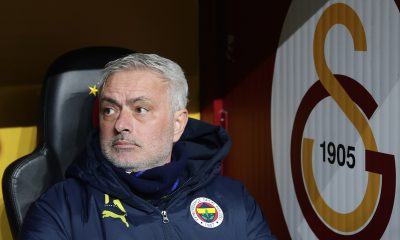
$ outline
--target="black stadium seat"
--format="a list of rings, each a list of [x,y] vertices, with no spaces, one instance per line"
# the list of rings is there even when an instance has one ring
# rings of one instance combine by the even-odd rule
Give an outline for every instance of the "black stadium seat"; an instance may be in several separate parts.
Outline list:
[[[2,183],[5,206],[11,229],[14,239],[18,236],[25,215],[30,206],[45,190],[58,181],[62,180],[66,169],[82,150],[85,144],[87,134],[92,128],[92,111],[95,97],[89,93],[89,87],[98,86],[102,69],[107,62],[126,55],[133,52],[129,49],[110,47],[92,47],[75,50],[67,53],[58,58],[51,66],[45,78],[42,93],[42,106],[41,121],[38,127],[38,146],[34,152],[15,161],[7,167],[4,173]]]

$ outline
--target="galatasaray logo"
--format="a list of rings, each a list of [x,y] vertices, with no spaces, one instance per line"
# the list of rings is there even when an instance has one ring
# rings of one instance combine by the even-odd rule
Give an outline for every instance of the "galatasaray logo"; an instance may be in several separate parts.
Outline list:
[[[295,119],[292,136],[291,155],[293,180],[297,197],[305,218],[318,238],[333,239],[345,239],[349,238],[362,239],[379,239],[383,234],[389,222],[394,202],[395,184],[396,179],[395,160],[394,155],[384,153],[379,151],[374,132],[369,122],[378,105],[370,94],[361,84],[349,77],[332,73],[326,62],[324,47],[325,40],[328,33],[333,26],[340,24],[347,28],[353,37],[355,51],[367,51],[367,46],[364,28],[360,19],[353,9],[346,4],[338,3],[332,5],[323,12],[317,24],[314,37],[314,61],[319,79],[307,92],[300,103]],[[360,137],[364,148],[365,166],[367,181],[365,193],[358,205],[352,211],[344,212],[336,210],[329,205],[318,188],[313,169],[313,161],[321,161],[332,165],[336,164],[340,167],[347,168],[348,172],[352,172],[357,160],[353,153],[356,147],[342,144],[327,143],[323,142],[315,147],[314,139],[305,137],[304,130],[310,115],[317,104],[327,97],[331,97],[356,130]],[[322,150],[322,158],[315,153],[314,149]],[[324,156],[329,155],[327,162]]]
[[[277,51],[271,101],[271,130],[273,159],[281,205],[292,237],[306,239],[399,239],[399,193],[397,184],[399,173],[400,139],[398,134],[400,127],[398,105],[400,97],[400,83],[398,62],[390,59],[398,59],[400,35],[394,32],[399,29],[400,17],[398,0],[395,4],[392,0],[377,1],[327,1],[306,11],[304,7],[310,1],[293,1],[281,38],[282,43]],[[382,25],[386,27],[387,31],[380,31]]]
[[[197,223],[204,227],[209,228],[214,228],[220,225],[223,221],[224,216],[221,208],[213,201],[207,198],[201,197],[193,200],[190,206],[190,211],[193,218]]]

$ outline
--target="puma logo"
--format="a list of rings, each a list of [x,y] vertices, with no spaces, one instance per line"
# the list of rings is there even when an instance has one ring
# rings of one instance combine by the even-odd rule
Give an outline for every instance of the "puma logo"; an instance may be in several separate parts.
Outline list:
[[[129,228],[129,224],[126,218],[127,217],[127,213],[119,199],[116,199],[112,200],[112,203],[110,203],[110,198],[108,194],[105,194],[105,207],[117,208],[118,209],[122,212],[122,214],[118,214],[113,212],[109,210],[103,210],[102,213],[102,218],[106,218],[110,217],[115,219],[119,219],[124,223],[127,228]]]
[[[105,209],[102,213],[102,217],[105,218],[109,217],[114,218],[119,218],[124,224],[125,222],[126,227],[129,228],[129,224],[126,219],[127,214],[126,213],[122,215],[117,214],[113,212],[106,210]]]

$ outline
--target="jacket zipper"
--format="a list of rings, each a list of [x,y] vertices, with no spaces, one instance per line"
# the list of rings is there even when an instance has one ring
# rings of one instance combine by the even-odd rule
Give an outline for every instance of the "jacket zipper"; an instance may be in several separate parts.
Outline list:
[[[170,220],[169,219],[167,215],[167,214],[166,210],[162,210],[161,213],[162,218],[162,222],[165,224],[169,223]]]
[[[168,240],[174,239],[171,234],[170,226],[168,226],[169,221],[170,221],[167,215],[167,211],[165,210],[160,211],[162,218],[162,227],[164,234],[163,239]]]
[[[165,196],[162,198],[167,198],[173,195],[175,195],[170,200],[165,209],[160,212],[162,217],[162,223],[167,225],[170,221],[167,214],[167,210],[171,205],[178,197],[177,195],[180,195],[177,193],[181,193],[183,188],[185,188],[187,184],[192,178],[190,178],[182,184],[177,190],[172,193]],[[164,225],[163,230],[164,228],[164,235],[165,239],[170,239],[170,235],[168,232],[167,227],[168,226]],[[199,188],[205,184],[199,184],[192,189],[194,191],[193,189],[197,190]]]

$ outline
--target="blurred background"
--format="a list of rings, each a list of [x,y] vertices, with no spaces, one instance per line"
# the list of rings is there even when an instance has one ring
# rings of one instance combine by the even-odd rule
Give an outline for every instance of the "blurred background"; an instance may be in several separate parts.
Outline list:
[[[103,0],[69,1],[28,0],[21,2],[5,2],[1,4],[0,27],[0,110],[0,178],[7,165],[36,148],[36,128],[40,115],[40,92],[45,73],[52,62],[63,53],[83,47],[100,46],[124,47],[138,52],[155,53],[173,60],[182,66],[189,81],[190,93],[189,111],[193,117],[226,127],[233,141],[232,150],[224,163],[223,174],[241,180],[259,203],[275,234],[282,239],[290,238],[279,198],[276,184],[271,142],[271,90],[277,49],[320,9],[326,4],[327,0],[313,0],[292,12],[297,19],[289,24],[281,37],[281,32],[292,0],[272,1],[209,0],[152,0],[148,1],[128,0],[107,1]],[[2,193],[0,188],[0,240],[11,239],[3,202]],[[292,184],[292,179],[288,176],[287,185]]]
[[[103,0],[73,1],[49,1],[45,0],[33,1],[28,0],[21,2],[6,1],[1,3],[0,28],[0,67],[1,71],[0,88],[0,137],[0,179],[6,166],[14,160],[31,152],[36,146],[36,128],[40,114],[40,96],[41,86],[46,72],[50,64],[58,57],[64,53],[74,49],[93,46],[113,46],[129,48],[135,51],[150,53],[155,53],[174,60],[182,66],[190,83],[190,110],[194,117],[199,117],[198,86],[199,77],[198,56],[199,49],[198,2],[181,0],[165,1],[148,1],[126,0],[107,1]],[[4,207],[2,192],[0,188],[0,239],[11,239]]]

